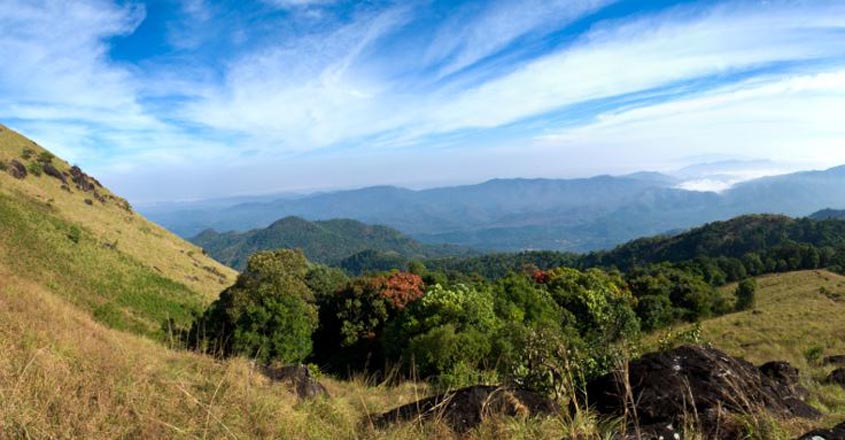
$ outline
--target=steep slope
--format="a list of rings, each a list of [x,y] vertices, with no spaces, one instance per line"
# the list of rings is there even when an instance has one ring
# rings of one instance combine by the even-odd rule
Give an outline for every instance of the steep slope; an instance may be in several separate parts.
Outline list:
[[[845,354],[845,339],[841,338],[845,314],[845,276],[821,270],[794,272],[762,276],[757,279],[758,284],[756,312],[752,310],[727,315],[705,321],[702,326],[705,338],[734,355],[742,356],[754,362],[763,362],[774,359],[785,359],[797,364],[807,366],[806,351],[819,345],[825,354]],[[734,291],[736,284],[723,287],[726,292]]]
[[[258,250],[271,250],[281,248],[300,248],[311,261],[334,265],[353,255],[367,250],[394,253],[407,259],[422,259],[432,257],[468,254],[469,250],[447,245],[424,245],[389,227],[368,225],[354,220],[342,219],[310,222],[298,217],[287,217],[273,223],[267,228],[254,230],[243,233],[230,232],[221,234],[208,229],[190,240],[204,249],[217,260],[237,269],[243,269],[249,256]]]
[[[126,328],[142,334],[161,335],[163,322],[171,318],[178,323],[187,321],[192,310],[202,307],[234,281],[235,272],[204,255],[200,249],[184,241],[135,213],[126,201],[116,196],[87,174],[50,154],[44,148],[0,125],[0,222],[0,261],[10,272],[40,285],[93,314],[95,318],[117,328]]]

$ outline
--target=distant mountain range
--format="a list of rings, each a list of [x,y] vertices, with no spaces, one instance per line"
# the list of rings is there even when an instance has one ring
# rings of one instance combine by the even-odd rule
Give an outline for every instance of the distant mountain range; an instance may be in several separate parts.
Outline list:
[[[300,248],[311,261],[338,266],[354,264],[354,258],[348,262],[344,260],[364,252],[377,252],[380,259],[389,258],[391,262],[447,256],[470,255],[471,250],[457,246],[423,244],[406,236],[394,229],[384,226],[371,226],[354,220],[342,219],[310,222],[299,217],[290,216],[277,221],[266,228],[253,230],[242,233],[233,232],[221,233],[209,229],[192,238],[192,242],[200,246],[217,260],[237,269],[243,269],[249,256],[257,251],[281,248]]]
[[[223,231],[240,231],[264,227],[285,216],[298,216],[311,221],[347,218],[370,224],[387,225],[423,243],[459,245],[484,250],[509,251],[539,249],[574,251],[579,252],[610,248],[638,237],[683,230],[706,223],[745,214],[768,213],[802,217],[828,207],[845,207],[845,166],[822,171],[809,171],[757,179],[738,184],[723,192],[706,192],[681,189],[679,178],[656,173],[640,173],[617,177],[605,176],[583,179],[497,179],[475,185],[418,190],[384,186],[301,196],[287,196],[274,200],[259,199],[245,203],[181,206],[143,210],[149,217],[180,235],[191,236],[207,228]]]
[[[824,209],[813,214],[809,216],[811,219],[818,220],[840,220],[845,219],[845,210]]]

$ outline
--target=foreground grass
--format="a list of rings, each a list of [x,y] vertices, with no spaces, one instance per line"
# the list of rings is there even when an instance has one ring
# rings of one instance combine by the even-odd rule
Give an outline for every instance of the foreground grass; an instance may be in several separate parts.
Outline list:
[[[438,424],[400,426],[388,431],[376,431],[368,427],[366,414],[390,409],[425,395],[426,387],[410,383],[393,387],[381,386],[361,380],[342,382],[323,378],[332,398],[300,404],[285,384],[270,382],[251,368],[248,361],[241,359],[219,362],[206,356],[170,350],[148,339],[107,328],[35,283],[18,278],[0,265],[0,345],[4,353],[0,360],[0,438],[267,438],[316,439],[401,438],[405,439],[452,438],[452,433]],[[561,438],[564,432],[563,422],[553,418],[542,420],[513,420],[491,421],[468,438]]]
[[[388,430],[375,430],[369,427],[367,414],[381,412],[430,394],[425,385],[411,383],[387,387],[360,379],[347,381],[322,378],[332,397],[300,404],[285,384],[273,383],[255,372],[247,359],[235,359],[223,362],[202,355],[170,349],[147,338],[108,328],[37,282],[22,278],[0,263],[0,348],[0,438],[273,438],[306,439],[389,439],[460,438],[438,423],[401,425]],[[744,354],[756,362],[774,359],[789,359],[789,353],[795,353],[794,363],[805,367],[804,383],[812,390],[812,403],[828,414],[823,422],[780,421],[758,417],[749,423],[750,439],[788,439],[815,426],[833,425],[845,419],[843,390],[818,384],[825,369],[802,361],[802,346],[825,338],[823,334],[804,342],[791,339],[804,336],[802,319],[791,321],[777,314],[798,307],[809,298],[793,301],[786,285],[799,286],[822,282],[839,283],[838,277],[825,273],[804,272],[761,280],[760,312],[723,317],[703,323],[706,335],[717,343],[720,336],[728,351],[749,350]],[[490,420],[461,439],[560,439],[573,434],[584,434],[587,439],[609,438],[618,424],[597,421],[587,413],[572,422],[562,415],[550,418]],[[782,333],[766,335],[768,320],[753,320],[770,314]],[[767,342],[744,347],[745,341],[765,336]],[[769,346],[767,354],[755,354],[754,347]],[[835,319],[826,330],[836,333]],[[809,297],[811,312],[815,300]],[[830,350],[839,350],[834,342]]]

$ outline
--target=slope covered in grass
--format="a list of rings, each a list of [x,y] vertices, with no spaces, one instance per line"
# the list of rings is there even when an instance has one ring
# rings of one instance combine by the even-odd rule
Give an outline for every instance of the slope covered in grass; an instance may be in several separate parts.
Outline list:
[[[822,411],[826,417],[818,426],[833,426],[845,420],[845,389],[837,385],[824,384],[825,379],[834,367],[822,365],[820,361],[823,356],[845,354],[845,277],[826,271],[821,270],[795,272],[762,276],[757,279],[756,308],[703,321],[701,325],[702,339],[732,355],[741,357],[758,365],[773,360],[786,360],[801,370],[801,381],[811,392],[808,402]],[[657,338],[666,334],[665,329],[651,336],[646,345],[653,349]],[[736,283],[724,287],[725,292],[736,289]],[[691,326],[685,326],[674,331],[688,330]],[[795,433],[801,430],[796,426]]]
[[[7,171],[0,171],[0,262],[12,273],[33,281],[90,313],[98,320],[118,329],[128,329],[141,334],[163,336],[162,324],[171,319],[178,324],[187,323],[193,311],[201,309],[234,280],[234,272],[202,254],[201,250],[151,223],[133,211],[126,201],[114,195],[87,174],[83,180],[75,181],[71,166],[57,158],[43,159],[48,152],[33,142],[0,125],[0,160]],[[14,161],[26,167],[27,176],[15,179],[9,171],[14,165]],[[62,175],[47,175],[46,162]]]

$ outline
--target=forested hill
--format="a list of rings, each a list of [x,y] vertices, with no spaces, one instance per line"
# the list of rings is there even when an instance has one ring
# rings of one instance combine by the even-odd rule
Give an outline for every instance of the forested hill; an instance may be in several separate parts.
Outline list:
[[[463,259],[453,258],[427,262],[428,266],[444,270],[452,270],[478,273],[490,277],[502,276],[509,271],[520,271],[526,267],[549,268],[564,264],[582,268],[595,267],[614,267],[626,271],[635,267],[658,263],[682,263],[698,259],[698,268],[710,266],[723,272],[728,279],[741,278],[745,275],[827,267],[840,271],[845,267],[845,220],[816,220],[809,218],[796,219],[777,215],[748,215],[721,222],[715,222],[675,235],[666,235],[637,239],[611,250],[578,256],[573,254],[554,252],[525,252],[514,254],[494,254]]]
[[[770,215],[751,215],[736,218],[728,221],[711,223],[678,235],[638,239],[618,247],[612,251],[595,253],[584,258],[584,265],[591,265],[613,266],[625,269],[644,264],[660,262],[678,262],[701,258],[742,258],[750,253],[766,254],[785,248],[792,248],[798,245],[807,245],[818,249],[842,247],[845,243],[845,221],[833,220],[794,219],[789,217]]]
[[[266,228],[253,230],[243,233],[232,232],[220,233],[213,230],[207,230],[192,238],[192,242],[202,247],[215,259],[234,268],[243,269],[249,256],[257,251],[284,248],[300,248],[311,261],[339,266],[344,265],[344,260],[357,254],[381,258],[392,257],[391,261],[402,261],[454,255],[467,255],[471,253],[470,249],[448,245],[429,245],[420,243],[389,227],[376,225],[368,225],[354,220],[340,219],[310,222],[294,215],[277,221]]]
[[[828,209],[824,209],[813,214],[809,216],[811,218],[815,220],[845,219],[845,210]]]

